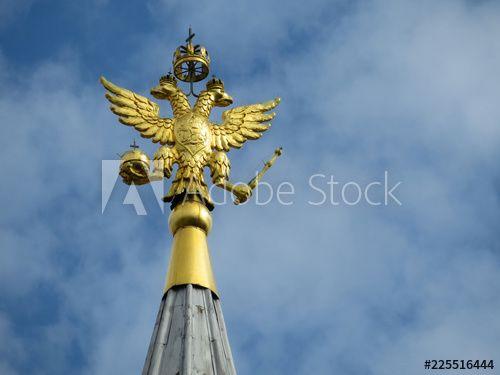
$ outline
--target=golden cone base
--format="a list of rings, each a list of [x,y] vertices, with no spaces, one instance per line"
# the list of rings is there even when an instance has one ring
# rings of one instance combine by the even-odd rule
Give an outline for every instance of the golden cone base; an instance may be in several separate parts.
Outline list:
[[[196,201],[189,201],[181,203],[175,207],[170,216],[169,221],[170,228],[174,236],[173,241],[166,283],[164,291],[165,293],[174,286],[192,284],[201,286],[210,289],[217,295],[217,290],[211,264],[207,241],[207,235],[211,228],[212,219],[209,211],[203,204]]]

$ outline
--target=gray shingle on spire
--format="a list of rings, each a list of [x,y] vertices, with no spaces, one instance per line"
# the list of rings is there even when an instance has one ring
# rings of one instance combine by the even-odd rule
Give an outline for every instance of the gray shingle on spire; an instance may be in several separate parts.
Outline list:
[[[166,293],[162,300],[153,333],[142,375],[236,375],[235,369],[227,336],[226,329],[219,299],[208,289],[194,285],[186,285],[172,288]]]

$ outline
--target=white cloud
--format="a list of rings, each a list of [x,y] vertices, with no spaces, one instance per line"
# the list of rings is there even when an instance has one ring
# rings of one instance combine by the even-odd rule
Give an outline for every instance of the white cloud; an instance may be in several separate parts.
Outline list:
[[[147,38],[134,63],[138,73],[118,83],[143,92],[132,84],[156,79],[150,75],[168,65],[166,41],[173,46],[190,22],[212,54],[217,69],[238,104],[267,99],[278,94],[283,97],[274,126],[263,139],[231,154],[235,179],[246,179],[277,145],[282,144],[286,152],[265,178],[269,181],[291,180],[296,186],[296,204],[285,207],[267,206],[219,207],[214,213],[214,230],[209,239],[237,367],[241,374],[264,373],[328,374],[332,372],[362,374],[422,373],[423,359],[497,359],[492,349],[499,346],[500,329],[493,315],[498,309],[498,234],[498,190],[496,161],[500,144],[498,99],[500,56],[497,39],[500,13],[495,3],[365,1],[330,13],[330,3],[255,3],[237,6],[218,3],[195,4],[155,2],[150,6],[158,19],[172,20],[171,31],[160,38],[158,29]],[[142,365],[160,298],[169,244],[166,220],[157,210],[154,194],[143,188],[146,210],[153,209],[153,214],[138,218],[131,207],[120,206],[126,190],[118,185],[103,216],[100,208],[101,163],[126,147],[134,132],[117,125],[96,82],[84,80],[78,57],[66,52],[19,81],[12,65],[7,66],[11,80],[3,85],[0,112],[3,139],[15,140],[4,145],[4,172],[9,181],[0,187],[3,201],[1,278],[8,297],[23,299],[41,283],[49,283],[58,294],[58,317],[43,327],[42,336],[50,348],[36,349],[54,355],[76,342],[83,353],[86,374],[137,373]],[[312,195],[306,183],[311,173],[335,174],[339,179],[365,181],[380,177],[386,168],[401,184],[403,207],[314,207],[304,204]],[[21,358],[1,355],[3,368],[13,372]],[[44,371],[50,373],[67,371],[69,363],[63,361]],[[11,323],[0,324],[0,330],[15,338]],[[20,339],[23,345],[31,345],[30,339]],[[255,72],[256,64],[266,68]]]

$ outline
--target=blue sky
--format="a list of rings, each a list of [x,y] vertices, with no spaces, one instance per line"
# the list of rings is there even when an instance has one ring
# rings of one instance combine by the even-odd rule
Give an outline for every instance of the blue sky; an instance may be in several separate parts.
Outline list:
[[[409,1],[405,0],[236,2],[134,1],[91,0],[86,2],[27,0],[0,3],[0,117],[4,153],[0,231],[0,374],[135,374],[141,370],[161,297],[170,246],[166,215],[158,208],[151,187],[139,188],[148,216],[137,216],[132,206],[122,204],[128,190],[121,184],[115,185],[105,212],[101,213],[101,162],[125,150],[137,134],[117,123],[104,98],[99,75],[145,95],[170,68],[171,52],[184,38],[190,24],[213,58],[212,72],[222,78],[237,106],[282,97],[272,129],[260,140],[230,153],[234,180],[246,180],[275,147],[281,144],[286,152],[265,178],[274,187],[287,180],[296,187],[292,205],[283,206],[274,200],[268,205],[222,206],[214,210],[214,228],[209,240],[236,366],[240,374],[343,374],[348,375],[423,374],[424,359],[500,359],[499,281],[500,161],[500,5],[494,1]],[[342,183],[355,181],[362,185],[382,180],[386,170],[392,183],[402,181],[396,193],[403,205],[310,205],[319,195],[307,183],[312,174],[332,175]],[[156,148],[146,140],[139,139],[142,148],[152,154]],[[326,179],[317,181],[327,190]]]

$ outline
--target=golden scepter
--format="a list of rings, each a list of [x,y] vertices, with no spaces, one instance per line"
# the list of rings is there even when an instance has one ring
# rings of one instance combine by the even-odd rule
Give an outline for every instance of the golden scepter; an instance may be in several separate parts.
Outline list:
[[[273,155],[270,160],[264,163],[264,165],[260,172],[251,180],[247,184],[251,191],[253,191],[258,185],[260,181],[266,172],[270,169],[277,159],[282,153],[282,147],[280,147],[275,150]],[[241,203],[237,196],[233,202],[237,205]]]

